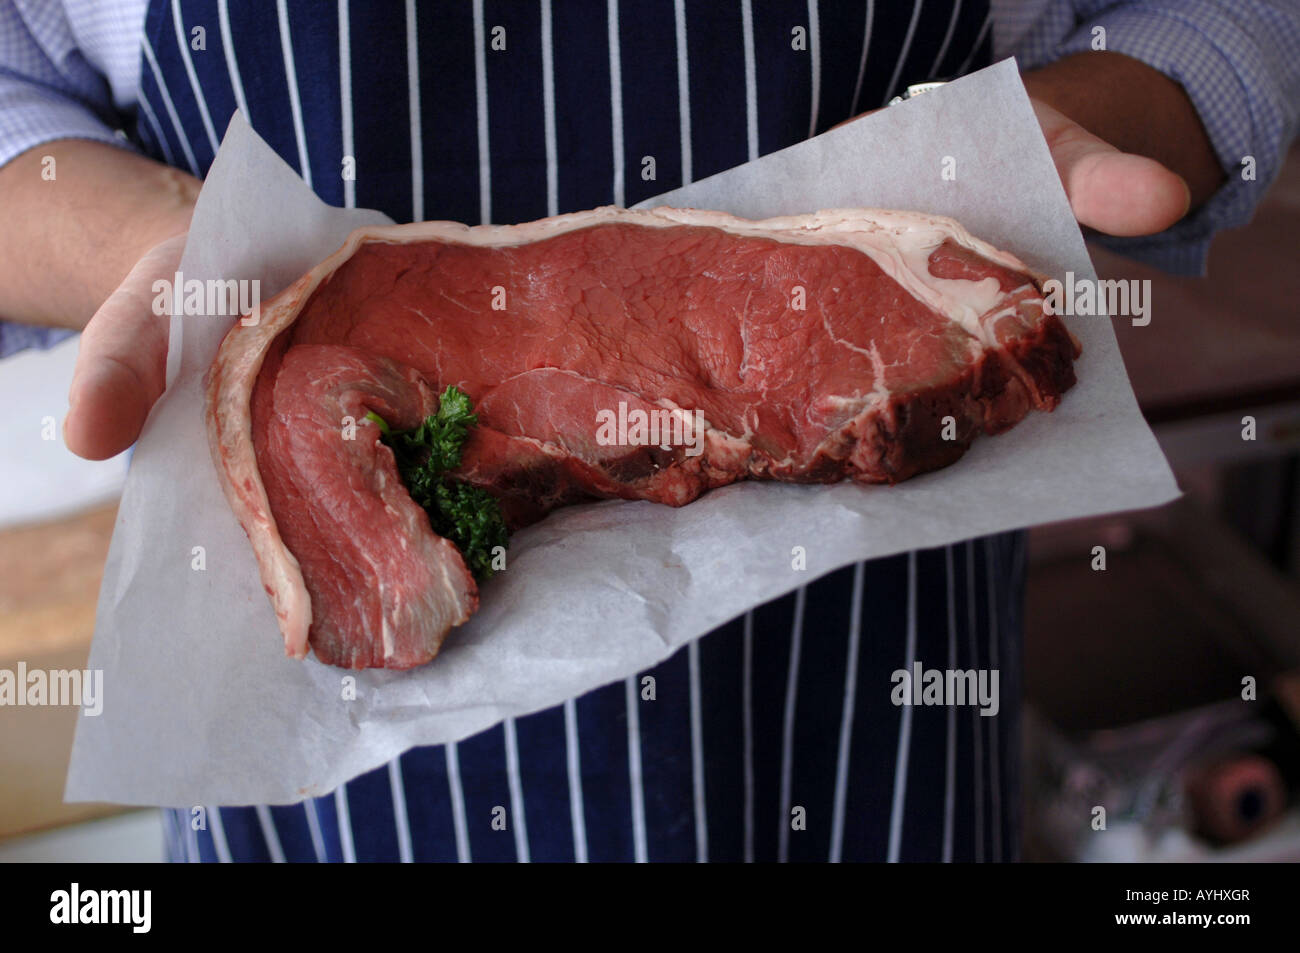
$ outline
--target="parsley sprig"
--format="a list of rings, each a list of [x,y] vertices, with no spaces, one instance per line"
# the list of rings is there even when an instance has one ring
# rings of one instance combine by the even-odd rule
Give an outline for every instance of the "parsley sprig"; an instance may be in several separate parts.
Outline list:
[[[445,474],[461,465],[463,447],[470,429],[478,420],[468,396],[454,386],[448,386],[441,396],[438,411],[411,430],[394,430],[377,414],[370,412],[365,416],[380,427],[382,440],[393,451],[399,473],[413,500],[427,512],[434,532],[452,541],[460,550],[467,565],[477,580],[482,581],[492,575],[493,549],[507,546],[509,536],[498,502],[481,488],[448,479]]]

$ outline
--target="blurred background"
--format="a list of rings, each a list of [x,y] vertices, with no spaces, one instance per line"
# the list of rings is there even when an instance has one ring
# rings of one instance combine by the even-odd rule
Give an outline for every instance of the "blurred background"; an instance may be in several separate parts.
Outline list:
[[[1030,709],[1025,732],[1025,860],[1300,860],[1300,423],[1300,147],[1295,149],[1250,226],[1217,237],[1205,279],[1174,278],[1093,247],[1099,277],[1151,279],[1152,321],[1142,328],[1121,319],[1114,324],[1137,398],[1186,495],[1169,506],[1127,515],[1059,524],[1033,530],[1026,613],[1026,687]],[[1107,810],[1105,836],[1097,836],[1085,820],[1098,805]],[[1106,547],[1106,571],[1092,569],[1092,548]],[[1242,439],[1245,416],[1256,421],[1256,440]],[[1258,687],[1256,701],[1242,699],[1247,677]]]
[[[1023,784],[1025,860],[1300,860],[1300,260],[1300,151],[1296,147],[1250,226],[1218,236],[1205,279],[1174,278],[1093,247],[1100,277],[1152,280],[1152,320],[1145,328],[1117,321],[1117,335],[1140,404],[1176,474],[1185,498],[1157,510],[1049,526],[1033,530],[1026,614],[1026,715]],[[98,465],[74,458],[56,438],[30,454],[0,460],[0,668],[78,669],[86,665],[101,574],[127,464],[125,456]],[[160,860],[164,855],[157,811],[125,811],[110,805],[63,804],[62,794],[77,708],[7,708],[0,734],[0,860]],[[0,361],[0,434],[14,438],[7,445],[30,447],[32,421],[62,420],[77,344],[75,337],[46,352],[25,352]],[[1095,546],[1106,547],[1106,569],[1093,569]],[[1256,421],[1256,439],[1241,438],[1246,415]],[[1242,698],[1246,678],[1255,686],[1254,699]]]

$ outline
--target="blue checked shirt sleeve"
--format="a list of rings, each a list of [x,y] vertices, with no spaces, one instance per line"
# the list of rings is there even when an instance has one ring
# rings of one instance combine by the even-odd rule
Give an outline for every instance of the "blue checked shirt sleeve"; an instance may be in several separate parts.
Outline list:
[[[77,333],[67,329],[36,327],[10,322],[0,321],[0,358],[31,348],[47,349]]]
[[[128,146],[116,131],[120,125],[106,80],[88,64],[78,49],[62,3],[49,0],[34,3],[0,0],[0,167],[30,148],[58,139],[77,138]],[[64,329],[40,328],[0,321],[0,357],[31,347],[49,347],[73,333]]]
[[[1032,25],[1016,24],[1017,39],[1012,49],[1024,71],[1092,48],[1095,27],[1105,27],[1105,48],[1142,61],[1181,83],[1198,112],[1228,180],[1208,202],[1175,226],[1155,236],[1100,239],[1116,251],[1176,273],[1203,274],[1211,238],[1219,230],[1245,224],[1282,165],[1285,153],[1300,124],[1300,4],[1293,0],[1131,0],[1052,0],[1037,6]],[[1246,177],[1248,162],[1253,162],[1254,178]]]
[[[63,4],[57,0],[0,0],[0,166],[33,147],[56,139],[81,138],[127,146],[125,139],[116,134],[122,123],[113,104],[108,81],[89,64],[76,45],[76,41]]]

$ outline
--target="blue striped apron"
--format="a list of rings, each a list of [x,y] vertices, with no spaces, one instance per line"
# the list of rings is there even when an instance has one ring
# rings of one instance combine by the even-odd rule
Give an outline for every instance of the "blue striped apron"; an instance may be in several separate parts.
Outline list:
[[[1017,855],[1021,603],[1024,573],[1024,534],[1012,534],[845,567],[730,622],[653,668],[655,698],[642,699],[639,678],[605,686],[555,708],[504,723],[454,745],[420,747],[326,796],[291,806],[208,806],[205,829],[195,830],[191,812],[167,812],[168,845],[175,860],[654,860],[1007,860]],[[464,3],[152,0],[147,16],[136,141],[152,156],[203,175],[236,108],[326,202],[379,208],[399,222],[430,218],[507,224],[614,202],[627,205],[803,139],[886,100],[909,83],[961,74],[989,62],[991,42],[987,2],[878,3],[681,0],[476,0]],[[894,705],[890,674],[916,661],[928,668],[1000,670],[1000,713],[987,718],[975,707]]]

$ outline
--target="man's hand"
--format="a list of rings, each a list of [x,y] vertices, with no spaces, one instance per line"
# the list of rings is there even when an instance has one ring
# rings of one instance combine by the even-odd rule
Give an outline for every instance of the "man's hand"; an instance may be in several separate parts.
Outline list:
[[[1034,109],[1075,216],[1080,224],[1114,236],[1146,235],[1162,231],[1180,220],[1190,208],[1191,193],[1185,180],[1152,158],[1124,152],[1094,135],[1046,103],[1032,99]]]
[[[111,457],[130,446],[138,436],[149,411],[164,390],[169,328],[169,316],[154,314],[152,283],[161,277],[171,280],[179,265],[187,234],[181,233],[148,250],[90,319],[83,332],[69,395],[70,408],[64,424],[65,443],[76,455],[95,460]]]
[[[1077,221],[1098,231],[1119,236],[1152,234],[1166,229],[1215,193],[1225,176],[1194,106],[1181,86],[1157,70],[1122,54],[1098,51],[1073,55],[1022,76]]]
[[[163,390],[169,320],[152,314],[152,281],[174,273],[201,183],[192,176],[119,147],[83,140],[60,140],[35,147],[0,168],[0,208],[4,208],[4,226],[0,231],[0,314],[6,320],[84,330],[70,395],[71,406],[65,425],[65,440],[74,453],[98,460],[125,450],[136,439],[148,411]]]
[[[1099,51],[1073,55],[1022,76],[1077,221],[1082,225],[1116,236],[1152,235],[1171,226],[1213,194],[1225,178],[1201,121],[1182,87],[1153,68],[1124,55]]]

